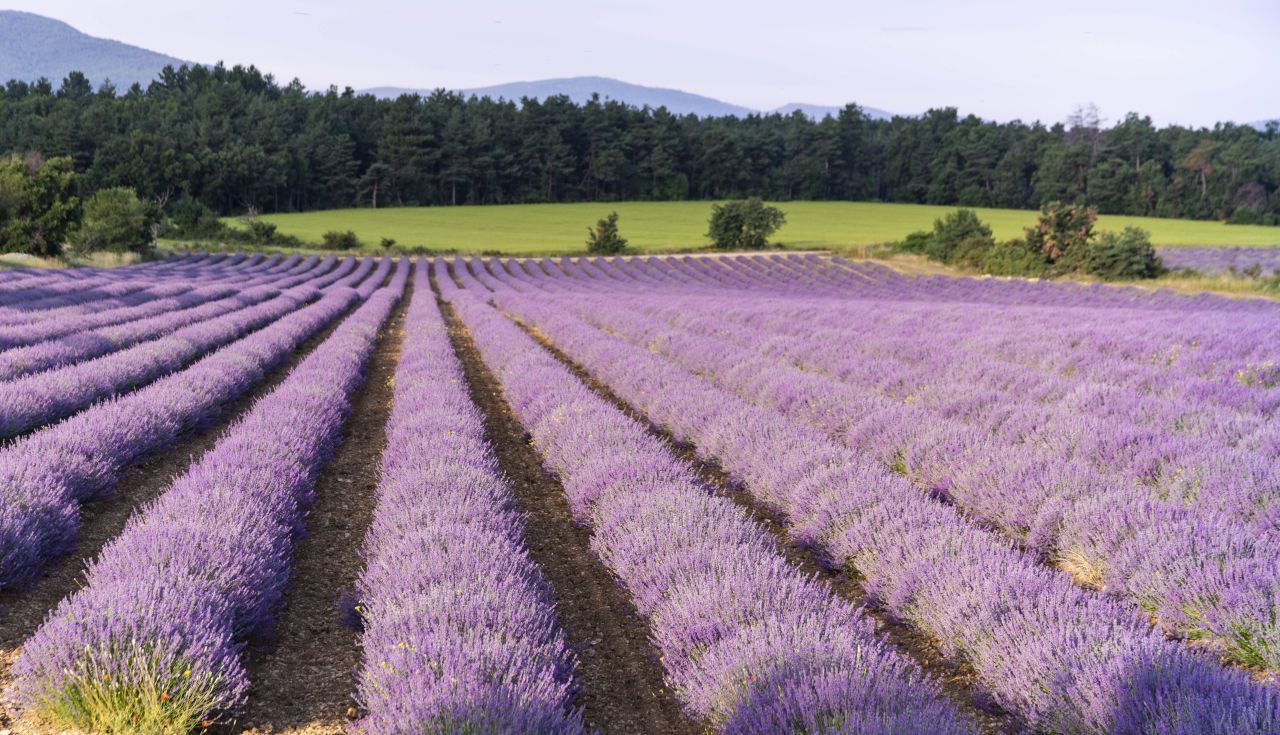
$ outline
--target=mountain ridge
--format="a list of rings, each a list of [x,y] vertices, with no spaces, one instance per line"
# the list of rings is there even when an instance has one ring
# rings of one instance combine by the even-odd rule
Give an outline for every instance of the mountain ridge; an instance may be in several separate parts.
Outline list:
[[[91,36],[62,21],[33,13],[11,10],[0,10],[0,83],[15,79],[31,83],[44,77],[56,85],[72,71],[80,71],[97,87],[109,80],[118,89],[125,89],[136,82],[145,85],[155,78],[166,65],[176,66],[191,62],[118,41]]]
[[[664,107],[675,114],[693,114],[700,117],[733,116],[741,117],[752,114],[790,114],[797,109],[815,119],[838,115],[841,107],[799,103],[790,103],[777,108],[760,110],[677,89],[641,85],[603,76],[578,76],[549,79],[521,81],[474,88],[453,90],[468,96],[499,98],[517,101],[525,97],[543,100],[550,96],[565,95],[579,105],[587,101],[597,92],[601,98],[614,100],[639,107]],[[358,90],[383,98],[391,98],[406,94],[430,94],[435,89],[407,87],[381,86]],[[860,106],[870,118],[889,119],[894,114],[878,108]]]

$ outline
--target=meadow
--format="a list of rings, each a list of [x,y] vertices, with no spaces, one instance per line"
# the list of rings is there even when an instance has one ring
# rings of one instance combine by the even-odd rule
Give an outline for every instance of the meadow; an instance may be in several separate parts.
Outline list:
[[[112,268],[3,270],[0,289],[0,730],[13,733],[395,735],[410,733],[930,735],[1273,735],[1280,730],[1279,542],[1280,303],[1071,282],[907,276],[880,263],[814,254],[535,259],[200,253]]]
[[[262,218],[307,242],[319,242],[324,232],[353,230],[367,246],[376,247],[382,237],[394,239],[400,246],[471,252],[495,251],[506,254],[543,255],[579,253],[585,250],[586,228],[611,211],[619,212],[621,232],[632,247],[649,252],[680,251],[704,248],[709,244],[705,236],[711,202],[637,202],[354,209],[271,215]],[[898,241],[912,231],[931,228],[933,221],[956,207],[862,202],[803,202],[776,203],[787,214],[787,222],[774,239],[790,249],[830,249]],[[1102,215],[1097,226],[1101,229],[1120,229],[1129,224],[1147,229],[1157,246],[1280,246],[1280,227],[1228,225],[1219,222]],[[980,218],[991,225],[997,239],[1017,237],[1036,220],[1036,212],[1023,210],[977,209]]]

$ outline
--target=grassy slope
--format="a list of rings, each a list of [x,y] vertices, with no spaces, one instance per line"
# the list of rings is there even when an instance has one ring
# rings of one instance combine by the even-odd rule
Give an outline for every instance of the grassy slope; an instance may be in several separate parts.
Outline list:
[[[354,230],[366,244],[375,246],[382,237],[394,238],[399,245],[470,251],[493,250],[524,254],[568,253],[583,250],[587,226],[613,209],[620,213],[620,230],[633,247],[649,250],[677,250],[703,247],[710,202],[627,202],[611,203],[485,206],[337,210],[263,217],[279,226],[282,231],[316,243],[327,230]],[[913,230],[928,229],[934,220],[955,207],[854,202],[792,202],[778,204],[787,213],[788,222],[774,239],[793,248],[820,248],[864,245],[898,240]],[[1215,222],[1102,215],[1100,229],[1118,229],[1130,223],[1149,230],[1156,245],[1280,246],[1280,227],[1230,226]],[[1023,228],[1034,223],[1035,211],[978,209],[978,215],[992,226],[998,239],[1020,236]]]

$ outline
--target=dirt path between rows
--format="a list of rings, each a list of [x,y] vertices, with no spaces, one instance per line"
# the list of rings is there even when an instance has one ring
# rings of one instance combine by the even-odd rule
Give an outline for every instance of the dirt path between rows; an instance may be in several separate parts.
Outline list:
[[[591,550],[589,531],[574,524],[563,488],[546,473],[536,451],[527,443],[529,437],[504,400],[499,384],[485,365],[464,326],[446,303],[442,305],[455,351],[462,361],[472,399],[484,412],[487,438],[514,490],[518,507],[525,516],[525,536],[531,555],[553,587],[557,617],[580,663],[574,675],[579,688],[575,703],[583,708],[586,725],[606,735],[698,735],[706,730],[686,717],[673,693],[665,687],[657,650],[651,644],[647,624],[636,612],[623,589]]]
[[[365,381],[352,400],[352,411],[335,454],[317,479],[315,502],[304,521],[307,535],[298,541],[291,560],[292,577],[275,630],[276,638],[251,649],[246,662],[251,685],[247,709],[231,732],[255,735],[338,735],[346,733],[349,721],[359,715],[354,697],[360,654],[358,633],[345,623],[338,607],[343,596],[352,591],[364,564],[359,552],[374,512],[381,456],[386,443],[386,427],[394,397],[394,374],[403,344],[405,315],[413,293],[412,278],[406,292],[384,326],[366,369]]]
[[[86,564],[97,555],[103,546],[120,532],[136,508],[157,497],[197,459],[212,447],[230,425],[251,407],[253,403],[273,390],[296,366],[334,331],[344,318],[345,313],[301,344],[287,362],[268,374],[264,380],[241,397],[226,404],[216,416],[172,445],[147,456],[121,473],[121,478],[108,497],[83,507],[76,550],[47,567],[41,579],[28,589],[0,591],[0,692],[11,684],[10,670],[18,656],[21,644],[42,624],[46,616],[65,597],[81,587]],[[0,709],[0,728],[12,728],[15,734],[25,732],[21,723],[15,723],[10,712],[10,703],[6,701]]]
[[[513,315],[503,312],[601,397],[647,428],[653,436],[665,442],[675,454],[691,466],[703,482],[716,493],[733,501],[773,534],[780,550],[790,563],[808,575],[824,582],[835,595],[864,608],[864,612],[875,620],[877,629],[891,646],[907,656],[938,681],[945,696],[985,735],[1012,735],[1024,731],[1017,718],[1000,708],[984,692],[975,672],[965,664],[947,658],[929,638],[911,626],[895,618],[870,600],[859,582],[819,565],[813,554],[793,541],[787,533],[785,518],[758,502],[748,493],[733,484],[727,473],[713,463],[700,459],[693,445],[678,441],[665,429],[652,423],[646,415],[632,406],[563,352],[545,335]]]

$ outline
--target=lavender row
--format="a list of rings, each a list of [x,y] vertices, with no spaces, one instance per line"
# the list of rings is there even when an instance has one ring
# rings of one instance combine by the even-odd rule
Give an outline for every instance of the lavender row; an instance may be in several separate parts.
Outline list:
[[[81,318],[111,310],[141,305],[155,299],[203,286],[231,283],[247,286],[270,277],[250,278],[238,273],[223,275],[212,273],[198,273],[186,278],[164,280],[144,278],[92,288],[82,282],[74,284],[81,288],[63,296],[37,299],[30,295],[20,308],[0,308],[0,328],[9,328]]]
[[[576,519],[592,528],[592,548],[628,589],[637,608],[649,621],[670,684],[690,714],[724,733],[833,732],[886,733],[959,733],[972,731],[914,665],[884,646],[861,611],[833,597],[823,585],[802,575],[781,557],[771,536],[729,500],[711,495],[662,443],[586,387],[514,325],[443,277],[440,290],[453,302],[514,411],[530,433],[548,468],[560,477]]]
[[[130,390],[176,370],[205,352],[227,343],[263,326],[313,300],[319,295],[315,289],[297,287],[257,305],[201,323],[190,325],[163,338],[138,345],[114,354],[63,368],[24,377],[0,384],[0,436],[13,436],[72,414],[98,401]]]
[[[1275,669],[1280,661],[1280,631],[1275,623],[1280,587],[1273,570],[1280,548],[1257,524],[1242,524],[1240,515],[1256,513],[1269,495],[1265,467],[1275,467],[1274,459],[1252,456],[1261,466],[1251,483],[1234,483],[1214,495],[1212,486],[1201,484],[1196,502],[1161,498],[1147,486],[1115,477],[1109,470],[1121,454],[1082,463],[1064,459],[1061,449],[1074,433],[1067,431],[1052,454],[1036,449],[1040,442],[1017,443],[1000,431],[1016,421],[1007,410],[996,414],[997,424],[968,427],[955,422],[955,410],[930,415],[915,401],[893,401],[860,391],[858,382],[836,383],[816,372],[827,358],[843,359],[855,349],[851,343],[836,342],[826,349],[811,347],[794,359],[806,369],[761,358],[752,352],[773,353],[787,337],[737,331],[721,317],[735,307],[709,298],[696,336],[665,331],[616,309],[608,326],[755,400],[811,422],[863,452],[875,456],[1056,561],[1087,584],[1094,585],[1154,616],[1169,633],[1211,642],[1235,662]],[[630,308],[643,312],[688,313],[693,310],[687,299],[667,307],[631,302]],[[929,344],[930,354],[916,358],[945,373],[946,347]],[[1247,453],[1236,453],[1233,470],[1248,469]],[[713,334],[735,334],[736,345],[716,338]],[[593,304],[585,304],[581,314],[601,315]],[[803,336],[807,327],[795,322],[793,331]],[[1075,440],[1109,436],[1103,430]],[[1280,438],[1272,431],[1271,447],[1280,446]],[[893,370],[868,368],[864,375]],[[1078,420],[1067,427],[1079,433]]]
[[[379,330],[402,293],[408,270],[402,265],[392,283],[372,296],[279,386],[259,402],[160,497],[135,516],[88,568],[86,586],[63,601],[40,629],[26,642],[14,667],[15,692],[22,704],[65,726],[97,732],[184,732],[233,716],[245,701],[248,682],[241,656],[244,640],[268,633],[289,577],[289,556],[312,496],[316,476],[334,449]]]
[[[383,735],[429,732],[582,733],[581,713],[571,706],[573,659],[556,622],[549,587],[529,557],[523,541],[523,522],[484,436],[483,418],[468,396],[465,379],[432,293],[426,261],[417,263],[414,295],[407,314],[373,522],[362,546],[367,566],[357,585],[362,620],[359,698],[368,714],[353,727],[356,732]]]
[[[107,356],[0,384],[0,436],[13,436],[72,414],[100,400],[130,390],[176,370],[201,355],[261,327],[315,299],[319,294],[315,287],[322,287],[334,274],[308,285],[292,288],[274,298],[251,307],[179,329],[162,338],[141,344]]]
[[[73,548],[79,521],[79,505],[97,498],[115,484],[122,470],[142,456],[172,443],[181,433],[197,428],[219,414],[227,403],[239,397],[285,361],[300,344],[366,296],[349,287],[362,277],[358,270],[314,303],[200,359],[193,365],[125,396],[104,401],[69,419],[31,434],[0,451],[0,525],[0,589],[31,582],[45,565]],[[378,268],[383,277],[389,262]],[[367,282],[382,282],[377,274]]]
[[[1280,248],[1273,247],[1269,248],[1263,247],[1207,248],[1160,248],[1158,254],[1167,267],[1172,270],[1188,269],[1207,274],[1217,274],[1229,272],[1242,274],[1253,269],[1264,275],[1272,274],[1280,270]]]
[[[1043,426],[1025,440],[1010,435],[1008,428],[1019,424],[1004,398],[991,423],[960,423],[954,410],[930,413],[918,402],[901,403],[868,394],[855,383],[834,382],[814,370],[822,356],[806,351],[805,370],[755,354],[755,350],[774,351],[779,341],[742,331],[733,343],[710,336],[709,331],[732,334],[731,326],[710,316],[708,329],[692,335],[653,328],[618,310],[607,324],[750,398],[807,421],[906,474],[1050,558],[1081,580],[1150,614],[1170,633],[1212,643],[1233,661],[1273,669],[1280,668],[1280,629],[1275,621],[1280,582],[1273,572],[1280,548],[1269,534],[1275,527],[1280,505],[1267,503],[1274,495],[1275,448],[1280,448],[1280,435],[1270,428],[1269,450],[1221,448],[1222,456],[1210,465],[1233,482],[1205,483],[1206,473],[1183,457],[1187,484],[1196,483],[1196,496],[1162,495],[1145,483],[1112,470],[1125,456],[1119,451],[1078,461],[1062,453],[1081,429],[1076,412],[1061,413],[1062,441],[1049,441]],[[1115,434],[1102,426],[1074,442],[1114,440]],[[1158,447],[1164,435],[1154,431],[1145,445]],[[942,373],[934,354],[922,359]],[[849,355],[839,342],[831,355]],[[591,304],[582,313],[602,314]],[[938,347],[939,359],[946,361],[945,348]],[[707,313],[724,313],[712,303]]]
[[[287,288],[320,274],[308,275],[305,271],[292,278],[276,276],[246,282],[238,291],[224,287],[207,287],[185,294],[186,299],[167,299],[187,304],[186,308],[172,308],[129,321],[96,330],[79,332],[26,347],[0,352],[0,381],[12,380],[20,376],[94,358],[149,340],[155,339],[192,324],[201,322],[257,304],[279,295],[280,287]]]
[[[929,634],[950,654],[968,661],[997,701],[1039,731],[1090,733],[1264,733],[1280,725],[1280,702],[1273,691],[1254,686],[1244,674],[1225,669],[1166,640],[1119,607],[1079,589],[964,520],[950,508],[929,500],[900,478],[868,464],[806,426],[750,404],[691,375],[650,353],[565,316],[563,308],[503,294],[499,302],[526,318],[622,396],[724,467],[744,488],[781,512],[789,521],[793,537],[815,549],[829,563],[848,568],[886,608]]]
[[[40,319],[86,313],[112,305],[127,305],[153,286],[166,284],[166,279],[157,279],[154,274],[131,272],[125,278],[114,275],[83,275],[57,283],[0,293],[0,324],[15,323],[30,319]],[[229,273],[207,270],[191,273],[183,280],[193,280],[244,277],[244,273],[238,269]]]
[[[77,316],[50,320],[33,320],[26,323],[0,326],[0,349],[9,349],[33,344],[49,339],[54,339],[79,332],[125,322],[195,305],[208,300],[233,295],[236,290],[233,286],[168,284],[152,288],[146,299],[135,305],[120,306]]]

